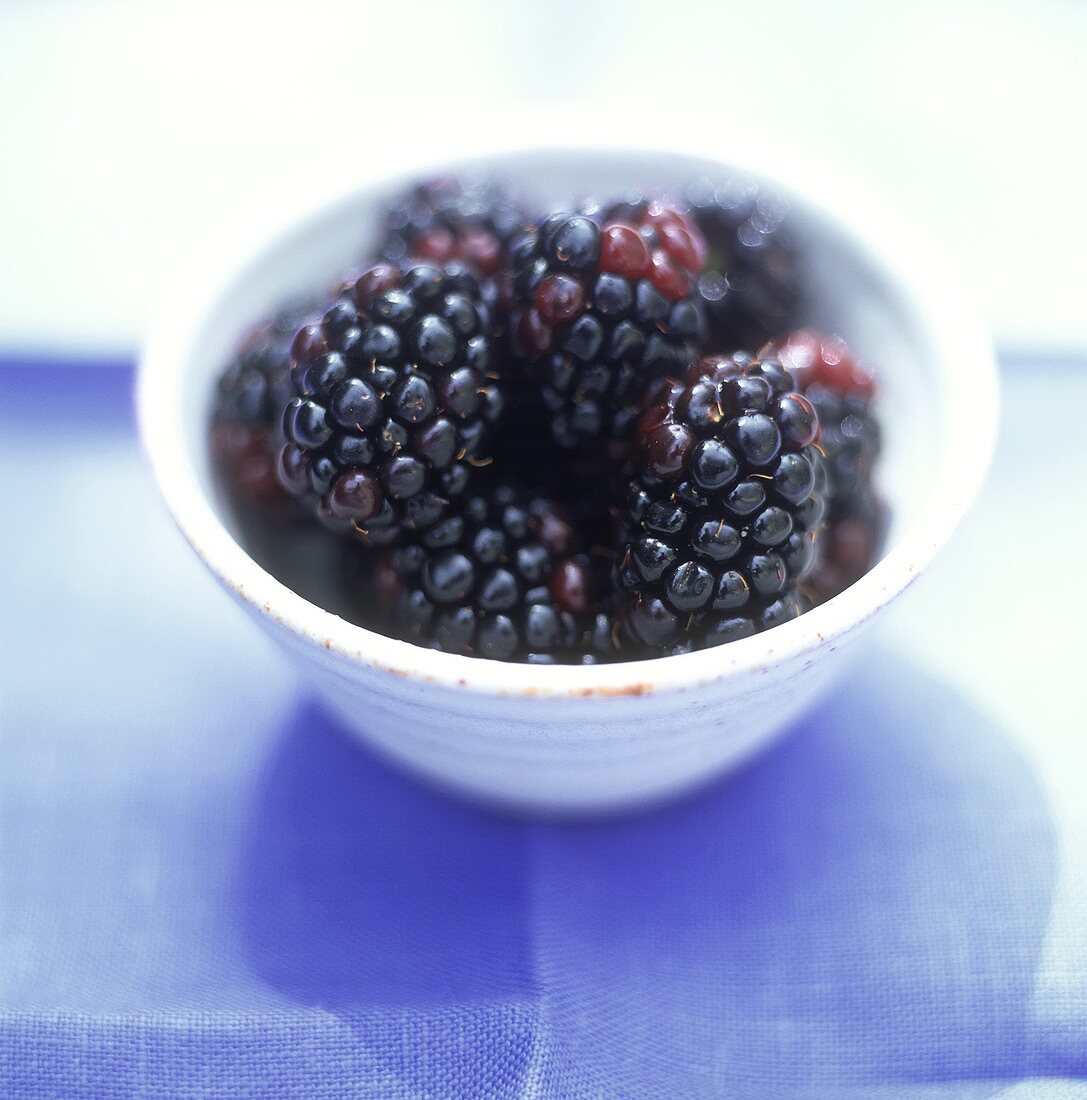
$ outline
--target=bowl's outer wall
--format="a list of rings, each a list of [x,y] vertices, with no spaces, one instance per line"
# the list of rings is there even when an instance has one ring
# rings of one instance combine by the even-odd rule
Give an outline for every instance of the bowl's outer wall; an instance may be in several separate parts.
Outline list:
[[[682,690],[658,690],[647,680],[639,693],[563,698],[517,694],[488,696],[373,668],[311,645],[286,630],[273,631],[275,639],[349,731],[410,770],[454,792],[506,811],[579,815],[624,811],[677,794],[743,761],[784,730],[829,686],[868,624],[863,623],[833,643],[777,663],[769,662],[754,675],[719,679]],[[266,629],[269,621],[243,601],[244,605]]]
[[[207,291],[196,321],[165,322],[141,377],[141,420],[168,436],[181,411],[181,445],[146,442],[168,500],[195,549],[298,666],[351,732],[418,773],[480,800],[527,812],[605,812],[673,795],[734,765],[788,727],[840,670],[844,655],[874,616],[907,585],[957,520],[962,506],[940,502],[950,517],[945,523],[928,496],[951,458],[941,341],[951,325],[917,314],[916,304],[896,283],[893,261],[872,254],[847,224],[801,202],[798,207],[813,250],[821,295],[819,322],[849,338],[878,367],[894,416],[886,420],[887,452],[879,480],[894,515],[886,571],[798,621],[720,651],[720,664],[707,653],[623,666],[617,692],[568,690],[588,669],[572,669],[569,677],[540,681],[563,684],[562,691],[532,692],[516,666],[501,676],[484,669],[494,663],[454,658],[464,673],[429,676],[424,652],[389,641],[390,663],[380,660],[385,647],[350,639],[333,623],[301,629],[277,603],[282,597],[221,541],[201,496],[236,540],[239,529],[215,490],[207,443],[207,422],[215,377],[246,327],[285,298],[317,290],[358,259],[376,229],[380,203],[401,185],[395,180],[325,204],[277,235],[268,234]],[[659,153],[573,151],[504,155],[451,169],[498,176],[541,201],[670,185],[696,174],[728,171],[720,162]],[[926,526],[925,538],[895,550],[894,542],[915,521]],[[700,669],[699,678],[680,676],[678,662]],[[750,652],[765,645],[758,664],[733,655]],[[986,348],[974,356],[984,384]],[[803,646],[787,644],[803,621]],[[968,502],[977,486],[964,480],[963,499]],[[929,514],[937,515],[931,540],[926,539]]]

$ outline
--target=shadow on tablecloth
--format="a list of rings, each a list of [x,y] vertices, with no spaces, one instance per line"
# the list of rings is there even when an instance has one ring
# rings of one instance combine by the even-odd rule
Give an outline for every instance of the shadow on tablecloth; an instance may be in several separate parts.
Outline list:
[[[1004,1081],[1051,1072],[1031,1025],[1030,1000],[1055,880],[1055,837],[1043,794],[1028,766],[993,720],[938,680],[878,650],[859,664],[837,692],[773,751],[680,804],[631,819],[595,824],[529,824],[492,817],[429,791],[350,742],[315,706],[294,714],[262,782],[251,839],[241,866],[246,938],[252,965],[265,980],[300,1004],[322,1006],[368,1029],[386,1013],[516,1004],[528,1006],[531,1027],[497,1028],[471,1038],[480,1081],[494,1064],[517,1065],[508,1096],[534,1082],[542,1096],[645,1096],[760,1095],[764,1088],[957,1082],[955,1095],[987,1095]],[[417,1039],[431,1053],[443,1040],[441,1024]],[[463,1021],[446,1038],[463,1043]],[[427,1088],[425,1058],[416,1083]]]

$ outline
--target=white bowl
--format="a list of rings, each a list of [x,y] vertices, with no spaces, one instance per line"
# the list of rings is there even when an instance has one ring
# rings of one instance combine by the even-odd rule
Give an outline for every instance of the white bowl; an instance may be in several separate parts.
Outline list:
[[[847,652],[886,606],[909,587],[954,529],[977,493],[990,459],[998,411],[994,361],[978,311],[943,262],[897,214],[825,165],[752,139],[691,142],[683,150],[603,148],[587,137],[562,149],[487,153],[459,163],[416,165],[395,180],[357,179],[334,195],[277,201],[254,211],[199,252],[150,339],[139,369],[138,404],[143,443],[166,502],[189,542],[213,572],[292,658],[349,731],[417,773],[470,797],[522,812],[608,812],[676,794],[740,762],[788,727],[840,671]],[[879,479],[893,514],[887,552],[867,576],[831,601],[785,626],[705,652],[601,667],[538,667],[448,655],[396,641],[354,625],[308,602],[259,566],[239,543],[233,519],[214,493],[206,434],[214,378],[247,326],[282,300],[323,286],[358,261],[376,233],[379,204],[408,180],[447,170],[500,178],[540,202],[672,185],[700,173],[719,173],[735,167],[755,173],[792,195],[815,257],[823,301],[816,322],[847,337],[881,375],[886,443]]]

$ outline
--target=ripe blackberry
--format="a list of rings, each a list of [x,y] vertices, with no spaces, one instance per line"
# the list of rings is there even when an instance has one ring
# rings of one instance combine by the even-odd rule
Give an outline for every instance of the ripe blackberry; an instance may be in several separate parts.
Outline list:
[[[569,658],[579,644],[583,620],[590,607],[591,576],[586,559],[573,554],[577,548],[573,532],[558,506],[501,484],[467,498],[414,542],[391,551],[379,564],[378,596],[391,610],[392,620],[400,637],[447,652],[505,660],[517,659],[546,663]]]
[[[250,502],[273,503],[284,498],[275,473],[282,410],[290,397],[290,346],[293,335],[308,311],[309,303],[293,303],[279,310],[273,317],[254,328],[243,341],[218,380],[212,414],[212,447],[214,456],[230,487]]]
[[[405,530],[423,530],[441,520],[450,502],[468,491],[472,464],[481,464],[491,427],[501,412],[501,397],[492,377],[492,316],[476,278],[462,265],[410,261],[400,265],[377,263],[343,286],[321,321],[300,328],[291,347],[293,396],[282,414],[286,442],[279,456],[278,477],[288,491],[307,502],[319,519],[372,545],[389,545]]]
[[[808,397],[819,414],[820,430],[817,445],[825,456],[829,481],[829,521],[820,564],[808,582],[817,601],[825,601],[859,579],[873,564],[881,548],[887,512],[873,485],[873,471],[881,450],[881,430],[872,405],[877,391],[873,375],[858,361],[844,340],[811,330],[799,330],[776,345],[776,352],[796,379],[798,388]]]
[[[555,213],[510,243],[510,266],[503,283],[502,302],[508,313],[512,353],[548,410],[552,436],[561,448],[598,454],[611,449],[618,458],[629,441],[648,382],[682,369],[700,345],[704,323],[694,283],[705,259],[705,246],[698,231],[679,213],[656,202],[643,202],[612,217],[609,212]]]
[[[788,330],[801,303],[800,251],[787,200],[749,177],[738,175],[721,180],[698,179],[686,189],[681,206],[697,225],[707,242],[709,254],[705,272],[699,280],[699,294],[706,307],[709,340],[712,347],[756,347]]]
[[[510,194],[493,184],[442,177],[419,184],[397,199],[386,212],[381,251],[385,258],[397,264],[413,257],[438,262],[457,261],[470,264],[486,277],[496,275],[502,265],[507,244],[530,220]]]
[[[805,606],[797,585],[815,562],[815,540],[825,513],[825,471],[813,443],[818,430],[817,415],[778,360],[738,354],[703,358],[692,365],[683,382],[664,384],[637,427],[636,471],[623,515],[621,554],[615,575],[624,641],[656,653],[682,652],[744,637],[797,616]]]

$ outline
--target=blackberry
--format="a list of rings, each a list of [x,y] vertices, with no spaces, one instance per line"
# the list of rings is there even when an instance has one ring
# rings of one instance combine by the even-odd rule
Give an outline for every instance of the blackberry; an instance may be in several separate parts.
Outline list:
[[[438,262],[459,261],[473,265],[484,276],[495,276],[502,265],[507,244],[530,220],[512,196],[493,184],[442,177],[418,184],[396,200],[386,212],[381,252],[386,259],[398,263],[413,257]]]
[[[275,475],[281,413],[290,396],[290,346],[293,335],[309,310],[310,303],[294,303],[280,309],[273,317],[254,328],[243,341],[218,380],[212,413],[212,444],[213,454],[230,487],[250,502],[275,503],[284,497]]]
[[[637,427],[636,471],[622,518],[622,544],[615,577],[624,642],[656,654],[682,652],[741,638],[793,618],[806,608],[798,584],[815,562],[815,540],[825,514],[825,469],[814,445],[819,423],[813,406],[795,390],[792,378],[778,360],[738,354],[703,358],[692,366],[683,381],[663,384]]]
[[[501,396],[492,376],[492,316],[476,278],[463,265],[410,261],[398,266],[381,262],[366,269],[354,281],[345,283],[321,321],[300,328],[291,347],[293,396],[282,413],[286,442],[279,456],[278,478],[288,491],[307,502],[317,517],[371,545],[390,545],[405,531],[424,530],[441,520],[451,502],[469,491],[472,464],[482,464],[491,428],[501,411]]]
[[[379,565],[378,595],[389,608],[397,633],[405,639],[448,652],[504,660],[517,659],[547,663],[570,658],[580,642],[583,619],[590,608],[591,575],[586,558],[574,555],[576,545],[572,530],[558,506],[500,483],[461,502],[450,514],[411,544],[393,550]]]
[[[694,285],[706,255],[700,233],[678,212],[655,201],[637,204],[611,216],[609,212],[555,213],[511,242],[509,269],[503,282],[501,301],[508,312],[512,354],[548,411],[552,437],[561,448],[599,455],[606,451],[613,459],[624,457],[648,382],[683,368],[700,346],[703,330],[702,311]]]
[[[779,194],[740,174],[721,180],[699,179],[687,187],[680,206],[697,225],[708,245],[707,269],[699,281],[699,294],[705,305],[710,346],[716,348],[740,347],[753,348],[788,331],[802,302],[801,251],[787,201]]]
[[[873,472],[881,450],[881,431],[873,406],[876,393],[875,377],[858,360],[842,339],[810,330],[799,330],[776,345],[776,351],[796,379],[798,387],[816,407],[821,429],[816,443],[825,456],[829,481],[829,522],[821,562],[809,583],[816,598],[822,602],[856,581],[871,567],[880,551],[887,513],[873,485]]]

